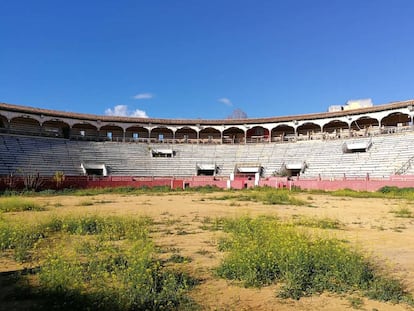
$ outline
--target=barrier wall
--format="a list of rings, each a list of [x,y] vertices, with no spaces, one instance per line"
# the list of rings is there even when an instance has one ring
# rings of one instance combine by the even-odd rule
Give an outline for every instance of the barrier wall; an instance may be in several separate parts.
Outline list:
[[[213,177],[206,177],[200,178],[194,177],[184,178],[162,177],[132,177],[128,176],[120,177],[102,177],[96,178],[84,176],[66,176],[64,180],[58,184],[51,178],[42,178],[38,188],[35,190],[74,188],[94,188],[117,187],[148,187],[165,186],[174,189],[183,189],[189,187],[195,187],[214,186],[224,189],[228,188],[228,184],[233,189],[237,189],[250,188],[254,187],[254,180],[247,178],[237,178],[232,181],[225,179],[217,179]],[[259,186],[264,186],[289,189],[293,187],[298,187],[305,190],[320,190],[331,191],[343,189],[350,189],[358,191],[376,191],[385,186],[392,186],[401,188],[414,187],[414,176],[392,176],[388,179],[354,179],[332,180],[308,179],[296,179],[290,180],[285,177],[272,177],[260,180]],[[10,189],[15,190],[20,190],[25,188],[24,177],[0,178],[0,190]]]
[[[359,180],[358,179],[352,180],[348,179],[340,180],[296,180],[292,181],[292,186],[298,187],[302,189],[311,190],[322,190],[331,191],[343,189],[349,189],[357,191],[376,191],[386,186],[402,188],[414,187],[414,176],[392,176],[388,179],[374,180],[369,179]]]

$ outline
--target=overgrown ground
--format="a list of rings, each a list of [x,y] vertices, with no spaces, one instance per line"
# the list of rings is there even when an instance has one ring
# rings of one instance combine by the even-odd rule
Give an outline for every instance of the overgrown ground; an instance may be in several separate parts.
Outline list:
[[[215,192],[211,189],[190,192],[138,191],[125,189],[114,194],[90,191],[58,195],[48,194],[20,197],[12,196],[0,198],[0,308],[6,310],[92,309],[129,310],[343,310],[355,309],[372,310],[411,310],[413,303],[411,295],[414,291],[414,203],[409,195],[387,191],[383,194],[355,194],[345,191],[334,195],[322,193],[289,193],[269,190],[234,192]]]

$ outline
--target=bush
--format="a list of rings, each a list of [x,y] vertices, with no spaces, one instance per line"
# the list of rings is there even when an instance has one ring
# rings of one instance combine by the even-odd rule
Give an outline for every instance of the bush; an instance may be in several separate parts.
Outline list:
[[[115,310],[174,310],[180,305],[186,303],[187,299],[185,293],[194,282],[187,275],[166,269],[158,260],[154,259],[154,247],[142,229],[137,227],[127,228],[126,232],[138,230],[135,234],[124,234],[134,241],[125,248],[107,241],[114,236],[110,231],[115,227],[111,224],[107,226],[93,225],[91,232],[97,232],[96,228],[101,227],[100,231],[104,236],[100,239],[80,244],[74,253],[68,254],[61,251],[51,250],[40,271],[39,276],[42,291],[51,297],[56,297],[55,305],[57,309],[78,300],[79,304],[73,307],[84,309]]]
[[[1,198],[0,199],[0,211],[3,212],[12,212],[33,211],[41,211],[45,209],[38,204],[30,200],[18,197],[15,197],[11,196],[13,197]]]
[[[27,260],[35,249],[41,251],[36,252],[41,265],[37,273],[39,284],[38,291],[33,293],[32,299],[39,295],[39,309],[73,310],[175,310],[189,301],[186,295],[187,291],[195,282],[188,275],[167,268],[155,257],[156,251],[148,233],[152,222],[147,218],[102,217],[94,215],[82,217],[51,217],[39,224],[11,223],[0,218],[0,250],[14,250],[16,259],[20,261]],[[49,243],[38,244],[42,239]]]
[[[39,226],[30,227],[26,225],[18,223],[19,224],[11,224],[4,221],[0,221],[0,250],[4,251],[9,249],[14,251],[14,256],[17,261],[22,262],[26,261],[29,257],[29,252],[37,242],[45,237],[45,234],[40,229],[39,231]]]
[[[216,197],[212,197],[212,199],[217,200],[227,200],[232,199],[240,201],[245,201],[262,202],[263,204],[276,205],[304,205],[308,202],[299,199],[294,196],[293,193],[288,190],[284,189],[280,189],[268,187],[258,187],[245,190],[232,191],[228,194]]]
[[[225,225],[225,230],[230,233],[229,237],[220,242],[221,249],[229,252],[216,271],[220,277],[242,281],[246,286],[263,286],[275,282],[282,282],[282,287],[278,294],[280,297],[298,299],[303,296],[329,291],[339,293],[361,291],[370,297],[387,301],[400,301],[410,296],[404,289],[400,282],[387,277],[388,286],[383,282],[384,278],[378,270],[374,268],[374,264],[361,254],[339,240],[313,237],[293,226],[281,223],[276,219],[262,217],[255,219],[245,218],[234,220],[228,220]]]

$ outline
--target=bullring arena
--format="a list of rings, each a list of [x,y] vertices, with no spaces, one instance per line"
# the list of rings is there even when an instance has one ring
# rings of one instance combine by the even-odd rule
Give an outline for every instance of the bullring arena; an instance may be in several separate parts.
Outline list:
[[[66,186],[94,187],[99,186],[115,186],[170,185],[175,188],[213,185],[223,188],[239,189],[255,186],[290,187],[295,186],[305,189],[331,189],[348,188],[358,190],[376,190],[386,185],[404,187],[414,185],[411,144],[414,140],[414,101],[405,101],[351,110],[340,108],[332,112],[292,116],[237,120],[174,120],[100,116],[48,110],[0,103],[0,174],[3,178],[3,189],[6,178],[28,172],[46,178],[60,172],[64,173]]]
[[[0,198],[0,310],[272,310],[285,311],[336,310],[403,311],[414,309],[414,201],[411,195],[398,197],[375,191],[385,186],[414,187],[413,153],[410,148],[414,140],[414,101],[403,101],[372,107],[296,116],[237,120],[175,120],[96,116],[5,104],[0,104],[0,189],[5,192]],[[226,268],[237,268],[258,258],[259,264],[253,264],[254,273],[280,265],[272,254],[291,242],[290,249],[285,249],[287,266],[296,260],[297,266],[262,284],[248,284],[242,279],[223,273],[226,262],[240,255],[229,251],[237,236],[245,237],[258,228],[260,233],[258,240],[240,244],[239,253],[253,248],[246,258]],[[329,261],[320,270],[330,276],[327,287],[315,288],[306,283],[296,292],[289,278],[299,270],[299,280],[316,271],[320,258],[337,258],[343,261]],[[341,274],[345,274],[345,283],[355,276],[347,264],[370,259],[369,266],[357,267],[357,274],[380,270],[380,282],[371,280],[368,287],[342,284]],[[76,188],[80,191],[24,193],[9,191],[28,187],[32,190]],[[161,280],[181,280],[190,275],[188,283],[160,286]],[[282,234],[280,247],[266,248],[277,234]],[[314,256],[301,252],[304,245],[310,245],[309,251],[321,251]],[[119,192],[103,191],[100,187],[123,187]],[[323,192],[323,190],[353,189],[359,192]],[[232,236],[232,226],[246,230]],[[331,243],[335,246],[326,253],[320,250]],[[299,244],[289,235],[292,231],[295,238],[304,237]],[[306,191],[288,191],[297,187]],[[15,207],[27,204],[26,210]],[[314,247],[322,240],[321,248]]]

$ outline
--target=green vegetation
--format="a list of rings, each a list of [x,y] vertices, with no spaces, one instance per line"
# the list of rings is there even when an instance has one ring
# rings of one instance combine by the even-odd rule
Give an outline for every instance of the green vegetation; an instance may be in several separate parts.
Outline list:
[[[392,186],[386,186],[374,192],[362,191],[357,191],[349,189],[344,189],[333,191],[310,190],[306,192],[317,194],[327,194],[335,196],[357,198],[380,198],[399,199],[414,200],[414,188],[400,188]]]
[[[349,293],[357,291],[371,298],[386,301],[399,302],[403,301],[413,303],[411,295],[405,291],[404,287],[399,281],[386,276],[376,265],[362,254],[339,240],[322,238],[310,234],[294,226],[285,224],[271,217],[261,217],[254,219],[246,218],[232,220],[227,219],[223,229],[230,234],[220,242],[220,250],[229,252],[216,271],[218,275],[225,278],[240,281],[246,286],[262,286],[276,282],[281,282],[281,290],[277,293],[279,297],[299,299],[300,297],[328,291],[339,293]]]
[[[359,297],[350,297],[347,299],[350,305],[350,307],[354,308],[355,309],[361,309],[363,305],[363,300]]]
[[[19,197],[8,197],[6,198],[0,198],[0,212],[12,212],[33,211],[41,211],[45,209],[38,204],[30,200]]]
[[[145,186],[141,187],[134,187],[130,186],[120,187],[95,188],[81,189],[76,189],[68,188],[56,190],[49,189],[37,192],[32,190],[28,190],[16,191],[7,189],[0,193],[1,196],[39,196],[64,195],[85,196],[92,196],[102,194],[119,194],[132,195],[151,194],[174,193],[180,193],[178,194],[198,192],[199,193],[209,193],[225,191],[225,190],[215,186],[206,185],[208,186],[197,187],[182,189],[181,188],[173,189],[169,186],[159,186],[149,187]]]
[[[400,198],[410,200],[414,200],[414,188],[401,188],[386,186],[375,192],[361,191],[357,191],[349,189],[343,189],[334,191],[312,190],[305,191],[298,188],[292,188],[291,190],[268,187],[256,187],[247,189],[235,190],[222,189],[215,186],[207,186],[182,189],[181,188],[171,189],[170,186],[140,187],[139,188],[130,186],[122,187],[95,188],[83,189],[79,189],[45,190],[38,192],[31,191],[26,189],[20,192],[11,190],[4,190],[0,196],[22,196],[45,195],[43,196],[58,195],[91,196],[102,194],[120,194],[131,195],[152,194],[175,193],[179,194],[196,192],[197,193],[206,193],[225,192],[226,194],[211,198],[217,200],[230,200],[245,201],[262,202],[266,204],[280,204],[305,205],[310,203],[293,197],[295,193],[326,194],[336,196],[358,198]],[[311,201],[312,197],[308,195],[308,200]]]
[[[377,192],[383,193],[389,197],[402,198],[404,198],[408,200],[414,200],[414,188],[409,187],[407,188],[402,188],[386,186],[382,188]]]
[[[137,187],[128,186],[126,187],[116,187],[100,188],[78,189],[66,189],[62,191],[62,194],[68,194],[78,196],[92,196],[102,194],[125,194],[134,195],[160,193],[166,193],[174,191],[168,186],[144,187],[137,188]]]
[[[242,201],[261,202],[265,204],[274,205],[304,205],[308,203],[295,197],[293,193],[288,190],[284,189],[280,189],[268,187],[258,187],[256,188],[247,189],[236,191],[232,191],[228,194],[210,198],[216,200],[231,200]]]
[[[15,258],[20,261],[28,261],[35,252],[40,258],[41,265],[36,275],[39,281],[39,287],[32,295],[38,298],[42,309],[88,310],[92,309],[107,310],[174,310],[179,306],[190,303],[186,293],[195,281],[187,275],[167,267],[155,257],[156,250],[148,234],[152,221],[147,218],[104,217],[94,215],[81,217],[54,217],[34,226],[18,223],[14,224],[1,220],[0,225],[0,246],[2,251],[14,250]],[[176,254],[173,262],[187,262],[189,259]]]
[[[80,202],[79,201],[78,206],[91,206],[95,204],[91,201],[89,200],[85,200]]]
[[[394,213],[396,217],[403,218],[414,218],[413,212],[407,207],[400,207],[400,208],[396,210],[392,210],[391,213]]]
[[[328,218],[322,218],[304,217],[300,217],[298,218],[293,220],[293,224],[295,225],[314,228],[325,229],[339,229],[343,228],[344,225],[339,221],[334,219]]]
[[[215,217],[215,218],[208,217],[204,217],[202,221],[201,220],[202,224],[199,229],[211,231],[216,231],[223,230],[223,227],[225,220],[224,218]]]
[[[80,310],[171,310],[182,309],[191,310],[196,308],[186,294],[196,282],[184,272],[198,256],[182,256],[177,249],[158,249],[149,235],[155,232],[154,225],[176,236],[196,234],[190,225],[165,211],[157,224],[145,217],[123,217],[90,215],[84,216],[52,216],[47,213],[40,213],[44,219],[36,222],[35,218],[26,223],[20,215],[0,214],[0,250],[6,261],[11,258],[27,266],[36,266],[28,279],[35,279],[29,296],[39,304],[39,309]],[[382,301],[405,302],[414,306],[414,300],[399,280],[388,276],[387,271],[372,259],[352,247],[346,241],[324,238],[320,229],[339,230],[344,228],[344,224],[335,219],[297,216],[285,222],[274,216],[264,216],[253,219],[248,217],[234,219],[215,217],[202,217],[197,214],[192,222],[200,222],[200,229],[212,231],[225,231],[217,234],[219,241],[219,249],[224,252],[224,258],[215,271],[218,276],[236,281],[246,286],[258,287],[278,283],[278,297],[296,299],[326,291],[338,293],[352,294],[348,300],[351,307],[358,309],[363,307],[362,296]],[[296,197],[298,190],[292,191],[265,187],[239,190],[228,190],[215,196],[205,195],[206,200],[232,200],[229,202],[261,202],[265,204],[304,205],[309,203]],[[171,192],[180,194],[193,191],[209,193],[215,191],[214,187],[171,191],[169,187],[139,188],[120,188],[73,190],[63,192],[83,196],[91,196],[103,193],[130,194],[160,194]],[[336,195],[358,197],[398,198],[409,199],[414,190],[406,189],[383,188],[378,192],[358,192],[345,189],[330,193]],[[0,211],[5,212],[40,210],[44,208],[25,197],[8,195],[0,198]],[[80,205],[85,206],[109,203],[114,201],[89,198],[78,198]],[[404,206],[391,211],[397,217],[414,218],[411,208]],[[211,251],[202,248],[194,253],[207,257],[215,257]],[[399,232],[406,227],[399,226],[393,229]],[[61,207],[60,202],[49,206]],[[48,191],[42,195],[57,194]],[[312,200],[312,196],[307,195],[307,200]]]

